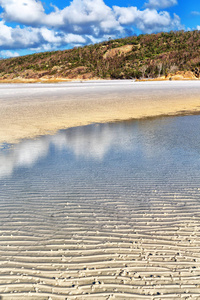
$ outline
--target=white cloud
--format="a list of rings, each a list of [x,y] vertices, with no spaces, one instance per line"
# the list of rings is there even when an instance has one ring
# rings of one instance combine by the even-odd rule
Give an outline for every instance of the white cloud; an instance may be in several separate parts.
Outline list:
[[[61,37],[56,35],[55,32],[46,28],[41,28],[41,34],[45,41],[47,41],[49,43],[60,43],[61,41]]]
[[[66,34],[62,32],[57,31],[48,29],[44,27],[40,28],[35,28],[29,27],[21,28],[18,26],[15,28],[8,26],[2,21],[0,21],[0,49],[4,50],[7,49],[23,49],[27,48],[45,50],[50,50],[60,46],[72,43],[81,44],[86,44],[86,39],[80,35],[72,34]]]
[[[8,50],[4,51],[0,51],[0,57],[6,58],[17,57],[19,56],[19,53],[10,51]]]
[[[7,26],[8,25],[5,25],[3,21],[0,21],[0,46],[2,46],[6,44],[12,43],[12,33],[11,35],[12,28]]]
[[[40,43],[40,39],[38,33],[38,29],[32,28],[25,28],[21,29],[18,25],[15,29],[6,25],[2,20],[0,23],[0,48],[3,48],[3,50],[8,49],[17,49],[24,48],[37,45]]]
[[[200,30],[200,26],[198,24],[197,29],[198,30]]]
[[[146,9],[142,11],[139,10],[135,7],[123,8],[116,6],[115,5],[114,10],[120,24],[127,25],[131,25],[136,27],[142,31],[143,32],[149,33],[161,31],[165,31],[173,29],[181,29],[183,28],[180,22],[180,18],[175,14],[174,13],[173,19],[168,12],[164,11],[158,12],[157,10],[153,9]]]
[[[116,19],[115,15],[112,9],[103,2],[103,0],[73,0],[68,7],[66,7],[62,10],[58,10],[48,15],[44,18],[43,25],[54,25],[59,28],[65,32],[76,33],[84,35],[89,35],[100,38],[107,34],[111,34],[121,33],[125,32],[123,28]],[[56,26],[54,19],[58,20]]]
[[[4,20],[12,22],[17,22],[24,25],[33,26],[44,26],[60,28],[66,31],[64,32],[98,35],[102,35],[105,33],[109,33],[112,31],[123,31],[123,29],[117,21],[111,8],[104,3],[103,0],[73,0],[70,5],[61,10],[54,6],[54,12],[46,15],[41,2],[34,0],[0,0],[0,4],[4,10],[2,16]]]
[[[149,1],[145,3],[145,6],[151,9],[155,8],[156,9],[162,9],[177,5],[178,4],[177,0],[149,0]]]
[[[0,0],[0,4],[4,10],[2,17],[6,20],[23,23],[24,24],[37,24],[41,17],[42,18],[44,13],[44,9],[40,1],[30,0]]]
[[[27,48],[32,49],[47,50],[56,49],[67,44],[74,45],[79,45],[94,42],[99,42],[110,37],[114,38],[124,36],[137,28],[144,33],[182,29],[180,19],[176,14],[172,18],[167,11],[162,11],[158,12],[156,9],[148,8],[140,10],[136,7],[123,7],[115,6],[111,8],[105,4],[103,0],[73,0],[70,5],[61,10],[53,6],[54,11],[48,14],[45,11],[41,1],[37,0],[0,0],[0,4],[3,10],[2,17],[3,18],[0,22],[0,49],[4,50],[15,49],[23,49]],[[170,3],[175,5],[176,0],[160,0],[160,7]],[[13,27],[7,25],[7,20],[10,23],[14,22],[20,25]],[[151,3],[157,4],[158,0],[149,0],[148,5]]]
[[[54,26],[63,25],[63,17],[61,11],[55,6],[53,6],[53,7],[55,11],[49,14],[46,14],[43,6],[40,0],[0,0],[0,4],[4,11],[3,12],[1,16],[5,21],[14,22],[24,25],[31,26],[37,26],[35,27],[42,25]]]
[[[190,13],[194,16],[200,16],[200,12],[198,11],[193,11]]]

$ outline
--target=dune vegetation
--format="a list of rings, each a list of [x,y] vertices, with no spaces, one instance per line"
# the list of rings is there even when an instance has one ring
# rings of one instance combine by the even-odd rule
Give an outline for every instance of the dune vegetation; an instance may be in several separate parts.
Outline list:
[[[74,48],[69,50],[39,53],[16,58],[4,59],[0,61],[0,79],[3,80],[31,79],[36,80],[51,80],[60,78],[68,80],[78,79],[82,80],[87,79],[128,79],[135,78],[139,79],[144,78],[159,78],[161,77],[170,79],[174,75],[192,79],[196,79],[200,78],[200,30],[186,32],[182,31],[165,33],[163,32],[156,34],[147,34],[102,42],[97,44]]]

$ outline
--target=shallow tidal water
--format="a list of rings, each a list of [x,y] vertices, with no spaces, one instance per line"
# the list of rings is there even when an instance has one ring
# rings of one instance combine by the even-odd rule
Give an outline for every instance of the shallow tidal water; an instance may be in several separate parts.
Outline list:
[[[200,116],[195,116],[170,117],[104,124],[97,124],[63,130],[52,136],[43,136],[33,140],[25,140],[13,146],[2,144],[0,151],[0,299],[200,299],[200,121]]]

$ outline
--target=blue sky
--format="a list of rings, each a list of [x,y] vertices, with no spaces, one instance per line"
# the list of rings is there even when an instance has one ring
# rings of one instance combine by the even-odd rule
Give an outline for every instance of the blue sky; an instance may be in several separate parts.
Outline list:
[[[62,0],[0,0],[0,57],[12,57],[31,53],[61,49],[66,49],[102,41],[142,33],[154,33],[163,31],[178,30],[200,30],[200,0],[194,0],[122,0]]]

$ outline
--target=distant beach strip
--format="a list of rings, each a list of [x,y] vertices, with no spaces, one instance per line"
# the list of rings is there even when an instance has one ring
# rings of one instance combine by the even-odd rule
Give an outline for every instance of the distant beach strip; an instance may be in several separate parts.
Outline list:
[[[136,82],[132,80],[105,80],[100,81],[72,82],[47,84],[36,83],[32,84],[0,84],[0,143],[16,143],[22,139],[35,137],[46,134],[52,134],[61,129],[95,123],[100,123],[160,116],[196,114],[200,113],[200,81],[175,81],[153,82]]]

